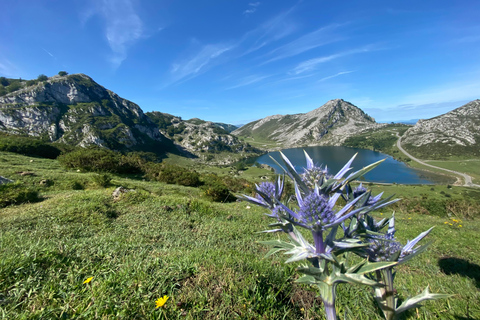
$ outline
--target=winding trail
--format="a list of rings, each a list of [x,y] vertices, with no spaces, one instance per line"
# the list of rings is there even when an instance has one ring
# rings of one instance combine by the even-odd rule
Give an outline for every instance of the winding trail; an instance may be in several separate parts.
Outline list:
[[[414,157],[402,148],[401,143],[401,141],[402,137],[397,133],[399,132],[395,132],[395,133],[398,138],[396,145],[398,149],[402,152],[408,157],[417,162],[425,166],[449,172],[463,177],[465,182],[462,186],[471,187],[476,187],[480,188],[480,185],[474,184],[473,184],[471,176],[467,175],[467,174],[452,170],[439,167],[426,163],[423,161],[419,159]]]

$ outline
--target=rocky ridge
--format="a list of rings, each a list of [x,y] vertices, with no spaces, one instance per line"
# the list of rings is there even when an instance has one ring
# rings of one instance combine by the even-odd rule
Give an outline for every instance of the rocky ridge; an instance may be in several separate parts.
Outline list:
[[[374,119],[366,114],[360,109],[352,104],[341,99],[335,99],[314,110],[304,114],[284,115],[274,115],[248,124],[234,131],[233,135],[242,136],[269,141],[274,141],[282,145],[282,147],[291,147],[309,145],[341,145],[348,137],[356,135],[366,130],[381,127],[385,125],[376,123]]]
[[[153,123],[135,103],[121,98],[113,92],[102,87],[85,74],[75,74],[63,76],[55,76],[31,86],[27,86],[15,92],[0,97],[0,131],[12,134],[21,134],[45,138],[54,142],[61,142],[84,147],[91,145],[96,145],[113,149],[130,149],[145,144],[159,142],[164,142],[164,138]]]
[[[153,122],[157,124],[161,133],[173,140],[181,148],[199,156],[210,153],[227,152],[240,153],[244,154],[261,153],[261,151],[252,147],[248,144],[243,142],[236,136],[232,135],[219,124],[195,118],[187,120],[183,120],[179,117],[164,113],[158,112],[148,112],[147,116],[151,118]]]
[[[452,154],[465,153],[480,156],[480,100],[477,99],[447,113],[430,119],[420,120],[413,127],[406,131],[402,138],[402,143],[411,151],[417,148],[438,153]]]

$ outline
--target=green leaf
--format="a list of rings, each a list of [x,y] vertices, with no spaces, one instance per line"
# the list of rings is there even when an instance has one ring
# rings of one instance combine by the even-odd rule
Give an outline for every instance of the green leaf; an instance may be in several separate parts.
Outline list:
[[[358,171],[354,173],[353,173],[346,178],[343,183],[344,185],[352,181],[353,181],[359,177],[370,171],[376,167],[386,159],[383,159],[367,166]]]
[[[447,294],[433,294],[429,292],[428,285],[425,290],[420,294],[414,297],[410,298],[405,301],[396,309],[395,314],[397,315],[410,309],[418,307],[420,303],[426,300],[432,300],[451,297],[453,295]]]
[[[368,260],[364,260],[364,261],[348,269],[348,273],[363,274],[386,268],[391,267],[397,264],[396,262],[368,262]]]
[[[419,247],[415,250],[415,252],[409,254],[403,257],[398,263],[401,264],[406,262],[414,257],[419,254],[425,251],[431,243],[431,242],[428,243],[423,245]]]

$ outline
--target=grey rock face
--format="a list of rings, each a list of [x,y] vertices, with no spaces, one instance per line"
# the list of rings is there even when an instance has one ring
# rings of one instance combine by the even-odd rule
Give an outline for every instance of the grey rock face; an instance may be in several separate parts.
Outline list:
[[[305,114],[283,115],[274,115],[246,125],[234,131],[233,134],[239,136],[261,136],[269,140],[275,141],[281,144],[285,147],[291,147],[305,145],[340,145],[349,137],[357,134],[369,129],[384,126],[383,124],[377,124],[374,119],[367,115],[360,109],[350,103],[340,99],[335,99],[328,102],[319,108]]]
[[[75,74],[66,76],[56,76],[37,84],[0,97],[0,131],[9,133],[45,137],[52,141],[57,141],[82,146],[95,145],[113,148],[130,148],[146,142],[146,138],[161,142],[163,137],[156,126],[143,112],[138,105],[121,98],[116,94],[95,83],[91,78],[83,74]]]
[[[403,143],[412,145],[416,147],[437,143],[449,145],[470,146],[480,143],[479,139],[480,135],[480,100],[474,100],[465,105],[445,114],[426,120],[419,120],[416,125],[406,131],[402,139]]]

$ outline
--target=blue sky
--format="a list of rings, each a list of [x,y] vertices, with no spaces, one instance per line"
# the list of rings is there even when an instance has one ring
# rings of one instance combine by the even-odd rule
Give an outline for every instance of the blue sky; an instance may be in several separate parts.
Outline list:
[[[36,78],[39,74],[54,75],[61,70],[89,75],[99,84],[136,103],[145,111],[161,111],[187,119],[195,117],[211,121],[242,124],[274,114],[304,113],[319,107],[331,99],[342,98],[361,108],[378,121],[393,121],[435,117],[480,97],[480,1],[405,0],[401,1],[331,1],[311,0],[295,1],[273,0],[254,1],[232,0],[94,0],[23,0],[2,2],[0,13],[0,76],[28,79]]]

